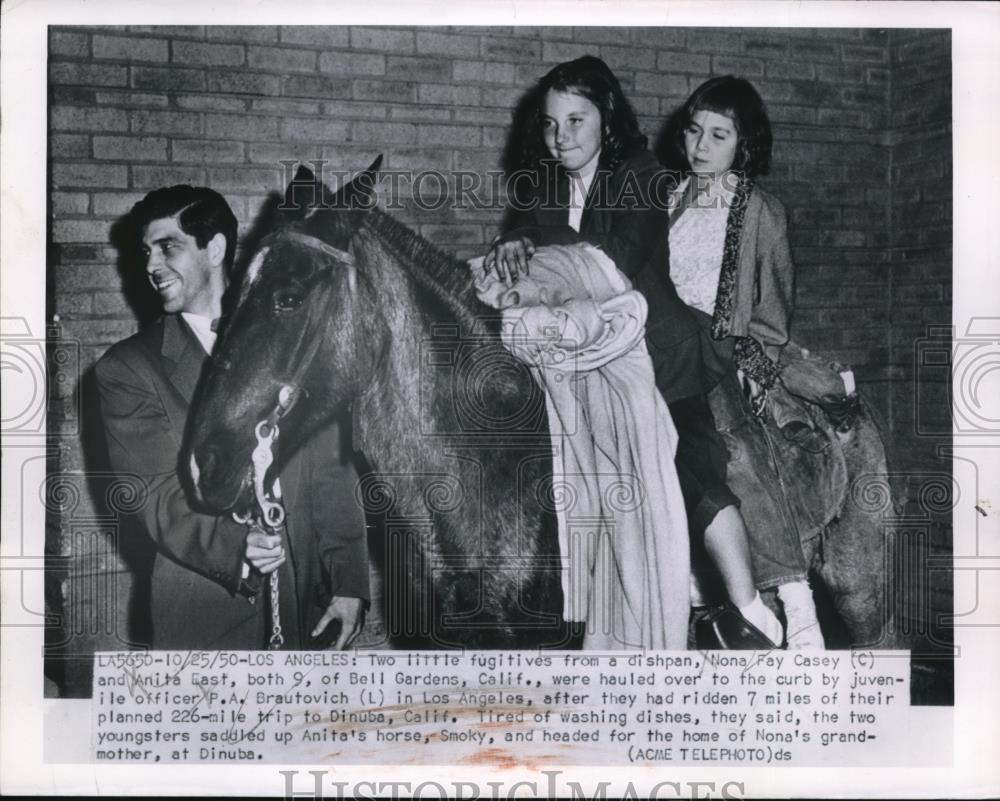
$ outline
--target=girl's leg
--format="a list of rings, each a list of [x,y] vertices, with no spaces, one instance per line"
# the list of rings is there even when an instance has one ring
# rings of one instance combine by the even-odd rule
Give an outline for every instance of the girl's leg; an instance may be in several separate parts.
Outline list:
[[[729,597],[733,604],[739,607],[749,604],[755,598],[756,590],[750,566],[750,555],[745,526],[741,514],[736,506],[730,505],[719,511],[704,532],[704,544],[708,553],[722,577]]]
[[[746,527],[739,509],[739,500],[725,483],[728,454],[725,443],[718,432],[706,396],[698,395],[668,403],[679,437],[675,461],[682,491],[688,511],[690,533],[693,540],[703,542],[706,552],[719,572],[730,600],[748,620],[778,646],[784,639],[781,623],[763,603],[755,587]]]
[[[752,524],[746,528],[753,573],[759,588],[776,589],[786,617],[786,635],[789,649],[823,649],[824,643],[817,619],[814,600],[807,579],[808,566],[803,555],[798,529],[780,500],[782,490],[765,467],[775,457],[767,450],[763,439],[739,436],[740,429],[738,424],[734,429],[742,446],[728,466],[728,478],[748,493],[740,510]],[[731,398],[743,399],[734,373],[726,376],[720,389]],[[779,384],[768,395],[768,402],[791,399]],[[749,409],[744,405],[742,414],[749,415]]]
[[[745,524],[738,508],[734,505],[729,505],[719,511],[704,532],[704,546],[720,573],[731,601],[748,621],[758,628],[778,647],[783,641],[783,628],[779,620],[763,603],[756,589],[751,570],[750,555]]]

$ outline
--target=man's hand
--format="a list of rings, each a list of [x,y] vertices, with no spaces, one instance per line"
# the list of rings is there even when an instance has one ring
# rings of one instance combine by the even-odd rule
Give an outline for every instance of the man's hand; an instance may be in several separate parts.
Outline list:
[[[260,527],[254,524],[250,524],[246,542],[246,560],[262,574],[266,575],[274,571],[284,562],[286,557],[280,534],[269,534]]]
[[[528,237],[517,237],[509,240],[499,239],[493,244],[485,259],[483,266],[486,273],[494,269],[499,279],[509,285],[516,281],[520,274],[529,274],[529,262],[535,251],[534,243]]]
[[[333,620],[337,620],[341,622],[340,634],[336,642],[331,646],[331,650],[342,650],[348,647],[361,631],[363,624],[363,603],[361,599],[350,597],[334,596],[331,600],[321,619],[311,633],[311,637],[315,638],[319,636]]]

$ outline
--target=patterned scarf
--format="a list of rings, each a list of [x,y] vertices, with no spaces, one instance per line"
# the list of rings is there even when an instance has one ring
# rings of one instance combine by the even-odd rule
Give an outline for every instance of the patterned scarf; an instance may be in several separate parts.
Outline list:
[[[711,329],[712,339],[721,340],[730,335],[736,279],[739,257],[739,247],[746,211],[754,186],[753,179],[741,178],[733,197],[733,204],[728,215],[721,270]],[[754,338],[747,336],[735,336],[734,360],[738,368],[765,391],[773,386],[780,372],[777,364],[766,355],[761,344]],[[763,406],[763,392],[760,399],[754,402],[755,412],[758,405]],[[759,281],[755,277],[755,288]]]

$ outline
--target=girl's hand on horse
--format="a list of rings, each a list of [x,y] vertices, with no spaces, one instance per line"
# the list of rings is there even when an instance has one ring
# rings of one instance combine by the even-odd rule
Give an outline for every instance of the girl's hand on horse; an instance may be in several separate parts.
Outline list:
[[[492,268],[499,279],[508,285],[514,283],[522,273],[525,275],[529,274],[529,261],[535,252],[535,246],[530,238],[522,236],[515,236],[509,239],[501,237],[494,242],[484,261],[484,271],[487,275]]]
[[[285,554],[280,534],[269,534],[257,526],[251,526],[246,540],[246,560],[263,575],[267,575],[277,569],[285,560]]]

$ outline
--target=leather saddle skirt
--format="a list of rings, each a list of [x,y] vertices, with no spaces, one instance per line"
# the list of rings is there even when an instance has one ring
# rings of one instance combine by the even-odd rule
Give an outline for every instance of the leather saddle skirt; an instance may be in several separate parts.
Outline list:
[[[783,431],[769,418],[763,421],[753,415],[734,372],[729,372],[709,396],[716,423],[726,442],[730,455],[726,481],[742,502],[741,510],[750,530],[784,526],[789,534],[795,533],[803,544],[816,536],[841,512],[847,493],[847,469],[841,445],[822,412],[813,413],[809,405],[792,398],[801,408],[801,414],[812,423],[815,433],[807,447],[799,441],[787,439]]]

